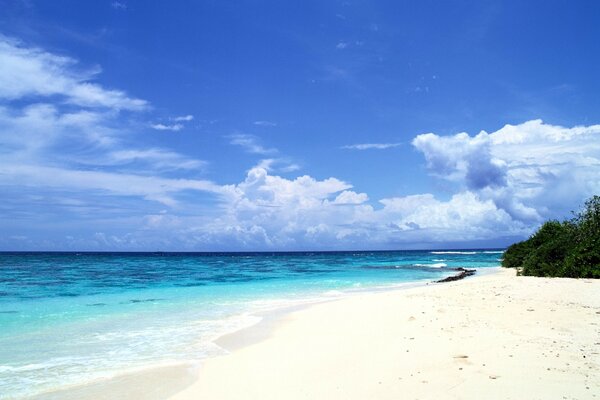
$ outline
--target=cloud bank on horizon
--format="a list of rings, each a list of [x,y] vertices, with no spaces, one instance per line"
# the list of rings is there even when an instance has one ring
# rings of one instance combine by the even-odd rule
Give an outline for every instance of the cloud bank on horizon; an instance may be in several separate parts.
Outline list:
[[[76,59],[55,54],[8,37],[0,37],[0,188],[2,195],[0,249],[163,250],[250,250],[428,248],[526,236],[545,219],[561,217],[592,194],[600,193],[600,125],[564,127],[533,120],[506,126],[492,133],[440,135],[434,133],[418,134],[412,140],[412,148],[421,154],[429,177],[446,188],[446,197],[430,193],[375,198],[341,177],[319,178],[295,172],[302,167],[256,135],[236,132],[221,137],[230,147],[257,157],[239,182],[201,178],[214,163],[164,145],[145,144],[146,128],[180,134],[195,118],[189,114],[156,123],[150,102],[99,84],[100,68],[82,68]],[[352,145],[337,144],[334,149],[378,150],[389,152],[410,151],[397,143],[371,143]],[[255,119],[251,124],[274,129],[278,124]]]

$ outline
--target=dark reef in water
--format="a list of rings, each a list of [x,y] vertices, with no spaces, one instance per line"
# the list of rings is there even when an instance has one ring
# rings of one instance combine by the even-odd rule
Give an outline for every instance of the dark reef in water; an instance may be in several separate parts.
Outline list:
[[[455,268],[454,270],[459,272],[458,274],[436,281],[436,283],[441,283],[455,281],[460,280],[466,277],[474,275],[477,271],[474,269],[466,269],[461,267],[459,268]]]
[[[164,298],[150,298],[148,299],[132,299],[127,302],[121,302],[121,304],[132,303],[138,303],[151,302],[155,302],[165,300]]]

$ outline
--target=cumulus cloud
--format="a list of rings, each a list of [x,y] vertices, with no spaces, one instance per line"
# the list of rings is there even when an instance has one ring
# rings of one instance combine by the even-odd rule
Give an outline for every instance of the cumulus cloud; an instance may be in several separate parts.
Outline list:
[[[249,171],[245,181],[235,186],[230,201],[224,206],[225,214],[200,227],[192,228],[197,236],[214,244],[228,240],[250,248],[260,242],[268,248],[363,247],[389,246],[402,247],[425,243],[434,246],[449,242],[468,242],[527,236],[544,218],[563,217],[565,209],[557,206],[553,196],[573,196],[567,207],[572,207],[599,188],[600,169],[598,135],[600,130],[597,126],[566,128],[544,124],[540,121],[531,121],[515,126],[509,125],[491,134],[483,132],[474,136],[464,133],[448,136],[429,134],[417,136],[412,144],[424,154],[429,171],[439,179],[447,180],[455,185],[455,192],[445,201],[429,193],[380,199],[378,208],[371,205],[367,194],[354,191],[350,184],[334,178],[320,181],[308,176],[288,179],[269,174],[269,169],[259,165]]]
[[[258,166],[248,171],[245,180],[231,188],[232,195],[228,197],[224,206],[225,213],[207,223],[189,230],[199,237],[214,244],[228,241],[244,247],[260,244],[269,248],[280,248],[304,246],[321,247],[323,238],[329,243],[341,234],[339,223],[352,224],[358,205],[345,209],[334,203],[339,194],[351,188],[350,184],[335,178],[319,180],[306,175],[291,179],[269,174],[267,170]],[[350,199],[351,195],[346,195],[341,197]],[[360,201],[363,196],[357,195]]]
[[[303,208],[309,208],[319,204],[333,194],[352,187],[347,183],[334,178],[329,178],[322,181],[319,181],[307,175],[301,176],[293,180],[286,179],[279,176],[269,175],[265,168],[255,167],[250,170],[247,174],[246,179],[235,187],[235,191],[239,196],[239,202],[249,201],[254,206],[284,206],[288,207],[295,206]]]
[[[364,144],[360,144],[346,145],[341,147],[342,149],[361,150],[366,150],[375,149],[379,150],[397,147],[401,145],[401,143],[362,143]]]
[[[526,236],[545,218],[561,218],[588,196],[600,193],[600,126],[560,127],[535,120],[472,136],[466,133],[444,136],[431,133],[416,136],[411,144],[422,154],[431,176],[449,182],[447,199],[427,193],[375,199],[341,178],[304,175],[285,177],[280,174],[297,170],[299,165],[279,155],[277,149],[265,147],[256,136],[241,134],[229,136],[230,143],[262,158],[240,181],[216,182],[198,177],[207,163],[167,148],[142,146],[134,139],[129,114],[114,110],[148,111],[148,102],[131,97],[123,91],[107,89],[93,81],[100,70],[81,71],[76,60],[51,53],[2,37],[0,41],[0,188],[3,194],[1,214],[4,238],[28,237],[21,241],[32,248],[51,239],[36,242],[35,231],[26,229],[52,220],[52,233],[58,228],[73,246],[148,250],[157,248],[198,250],[398,248],[509,237]],[[191,114],[168,118],[169,124],[154,124],[169,131],[194,119]],[[400,143],[367,143],[344,146],[356,150],[396,148]],[[86,239],[74,234],[81,230],[82,224],[94,227]],[[51,207],[60,210],[51,217]]]
[[[429,171],[436,177],[455,183],[458,190],[472,190],[483,198],[490,199],[499,207],[518,220],[531,221],[560,216],[587,197],[600,192],[600,125],[568,128],[544,123],[539,119],[516,125],[507,125],[495,132],[489,133],[483,131],[473,137],[463,132],[452,136],[441,136],[431,133],[419,135],[411,143],[424,154]]]
[[[444,137],[430,133],[417,136],[411,143],[424,154],[430,171],[438,176],[455,181],[464,181],[469,189],[480,189],[490,186],[505,186],[505,178],[504,161],[491,157],[489,140],[487,133],[482,133],[472,138],[467,133],[460,133],[454,136]]]
[[[402,232],[414,231],[411,236],[418,235],[422,241],[440,242],[452,240],[463,241],[497,237],[500,231],[504,235],[517,235],[526,232],[526,225],[521,222],[512,219],[510,215],[503,210],[497,207],[493,201],[480,198],[477,194],[468,191],[456,194],[448,201],[439,201],[429,194],[384,199],[380,201],[384,206],[382,213],[388,216],[393,227]]]
[[[333,202],[333,204],[342,205],[348,205],[352,204],[353,205],[365,203],[368,199],[368,195],[365,193],[358,193],[351,191],[346,190],[341,193],[337,196]]]
[[[458,193],[447,201],[438,200],[432,194],[387,198],[380,201],[382,207],[376,208],[368,203],[368,194],[354,192],[350,184],[335,178],[320,180],[307,176],[288,179],[271,174],[264,168],[257,166],[248,171],[246,178],[241,183],[228,187],[227,195],[223,195],[222,212],[213,218],[180,226],[181,235],[203,248],[221,248],[229,246],[233,248],[308,249],[406,247],[426,243],[442,243],[491,239],[505,236],[526,235],[529,231],[529,226],[514,219],[491,200],[481,198],[478,194],[471,192]],[[158,231],[164,231],[166,226],[153,226]],[[157,225],[162,218],[153,218]]]

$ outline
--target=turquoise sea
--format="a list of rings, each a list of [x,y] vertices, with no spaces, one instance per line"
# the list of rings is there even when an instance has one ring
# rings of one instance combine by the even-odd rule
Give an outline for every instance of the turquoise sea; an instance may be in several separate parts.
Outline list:
[[[0,253],[0,399],[21,398],[155,366],[194,362],[225,352],[212,341],[222,335],[256,323],[260,319],[256,313],[282,307],[330,299],[361,291],[380,290],[417,283],[431,282],[456,273],[452,268],[461,267],[484,269],[499,266],[502,250],[426,251],[254,253]]]

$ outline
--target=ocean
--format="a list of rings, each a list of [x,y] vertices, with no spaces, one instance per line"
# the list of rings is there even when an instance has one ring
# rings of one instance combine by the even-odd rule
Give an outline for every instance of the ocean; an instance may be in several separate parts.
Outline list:
[[[346,252],[240,253],[34,253],[8,252],[0,253],[0,399],[20,398],[58,390],[156,366],[193,363],[225,352],[212,341],[220,336],[254,324],[260,320],[258,313],[276,309],[346,296],[365,291],[383,290],[434,281],[455,274],[456,267],[477,268],[482,273],[487,268],[499,266],[503,250]]]

